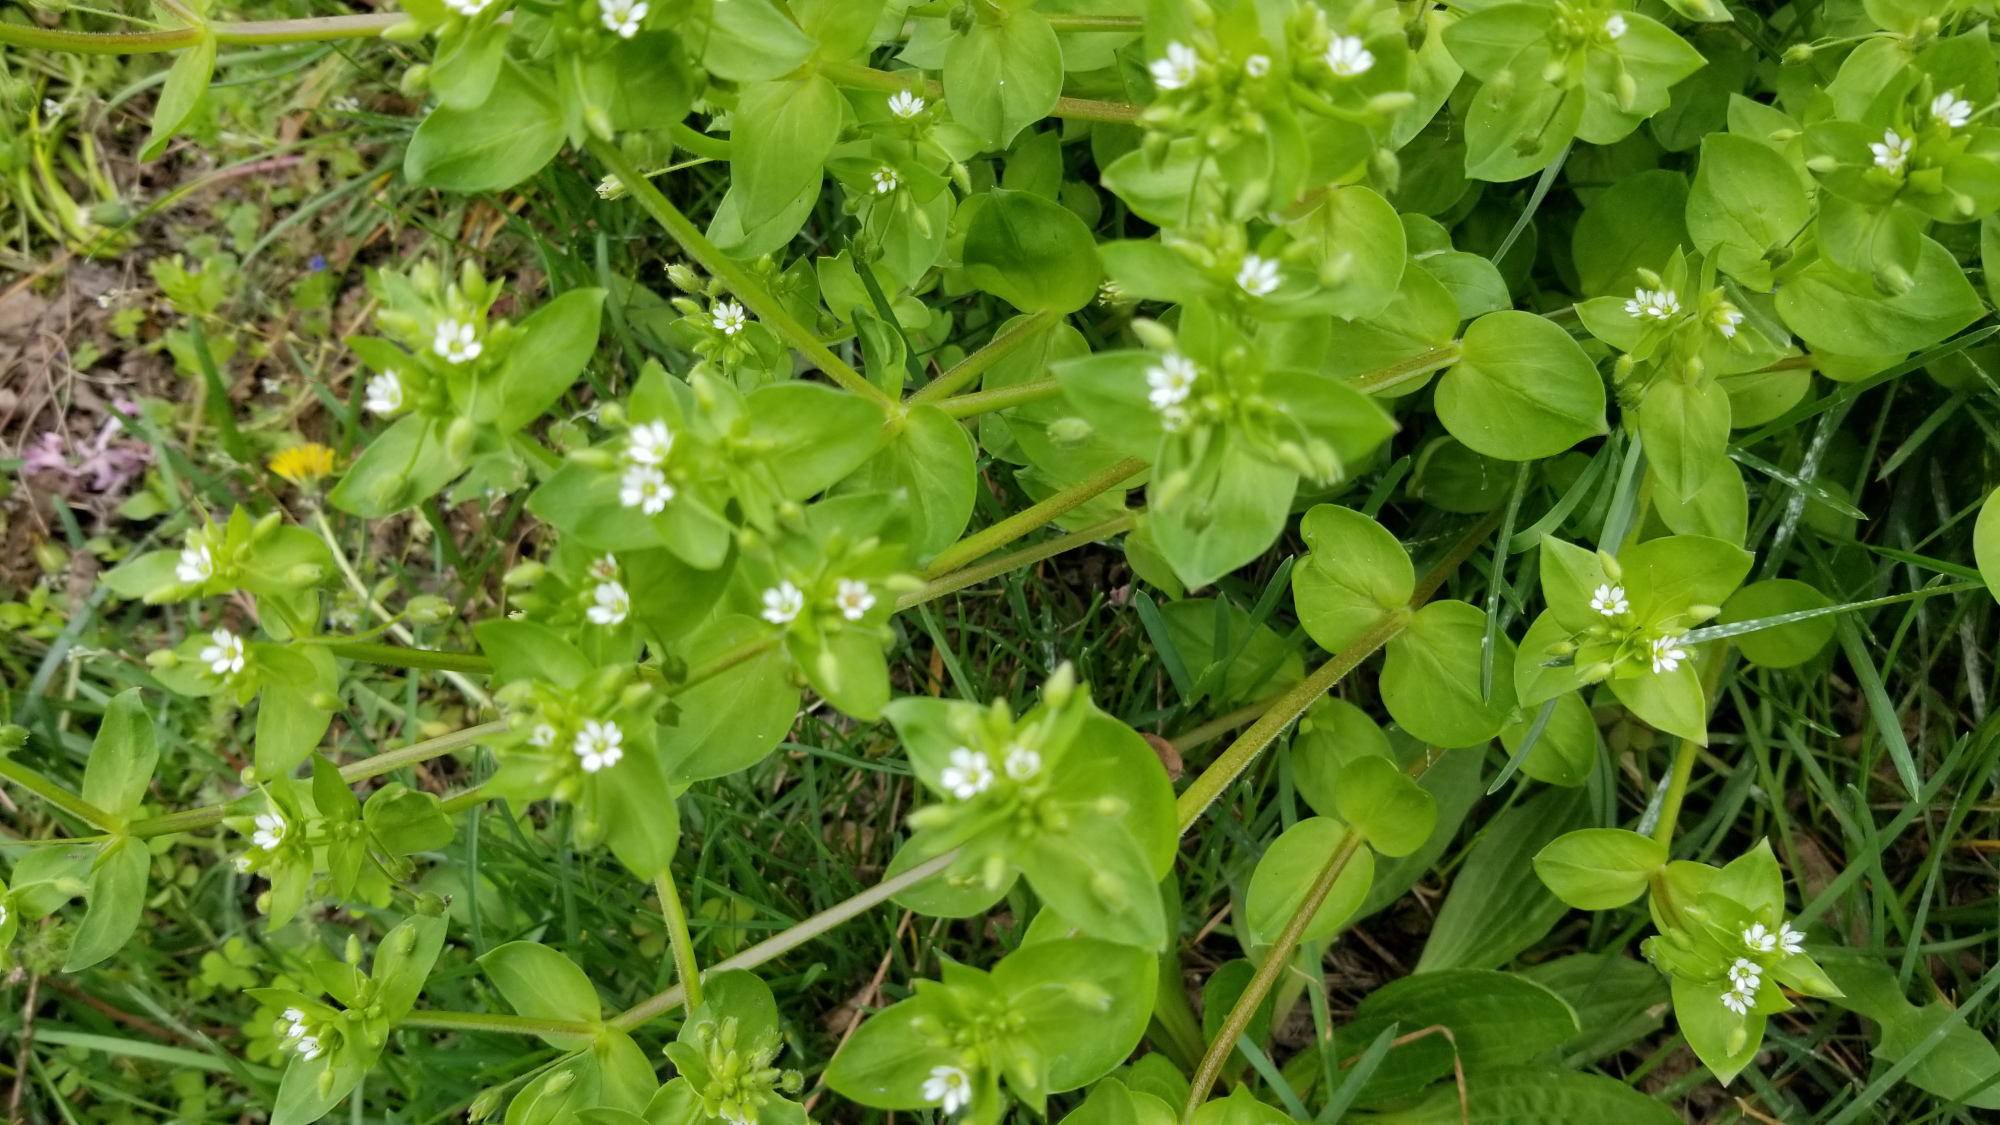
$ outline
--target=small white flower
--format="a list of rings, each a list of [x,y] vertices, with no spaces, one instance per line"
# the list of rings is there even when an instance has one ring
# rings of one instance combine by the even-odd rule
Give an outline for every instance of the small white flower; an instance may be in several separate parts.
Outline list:
[[[1149,401],[1156,410],[1165,410],[1185,401],[1189,396],[1198,376],[1198,370],[1192,360],[1175,352],[1170,352],[1163,356],[1160,364],[1149,369],[1146,374],[1149,389]]]
[[[671,450],[674,442],[674,436],[663,421],[656,420],[632,426],[628,433],[624,456],[629,464],[637,466],[657,466],[664,462]]]
[[[1269,73],[1271,66],[1271,60],[1268,56],[1261,54],[1256,54],[1248,57],[1245,61],[1244,67],[1246,74],[1254,78],[1260,78]]]
[[[1883,142],[1869,144],[1874,165],[1893,175],[1901,175],[1904,171],[1914,140],[1903,136],[1894,129],[1885,130]]]
[[[1011,746],[1003,761],[1003,768],[1010,779],[1018,782],[1030,779],[1037,775],[1041,768],[1041,757],[1037,751],[1018,746]]]
[[[873,172],[871,177],[876,194],[888,194],[894,192],[899,185],[899,179],[894,168],[885,165]]]
[[[710,319],[713,327],[728,336],[733,336],[744,328],[748,322],[747,315],[742,305],[732,299],[716,303],[710,310]]]
[[[586,721],[574,740],[573,749],[586,773],[594,773],[617,764],[622,757],[622,732],[616,723],[611,721],[600,722],[594,719]]]
[[[1803,951],[1804,933],[1796,930],[1788,923],[1782,923],[1776,938],[1780,949],[1787,955],[1800,955]]]
[[[888,101],[888,107],[895,116],[905,119],[913,118],[924,110],[926,104],[925,99],[907,90],[902,90],[891,96]]]
[[[393,370],[386,370],[366,381],[364,406],[369,412],[379,415],[390,415],[401,409],[404,403],[404,391],[398,374]]]
[[[552,725],[545,723],[537,725],[531,733],[527,741],[529,745],[541,748],[548,748],[554,746],[558,733]]]
[[[1971,118],[1974,108],[1970,102],[1958,97],[1958,90],[1953,90],[1937,95],[1929,106],[1931,116],[1951,129],[1963,127]]]
[[[789,624],[803,611],[805,604],[804,594],[791,581],[783,581],[778,586],[766,589],[762,595],[764,608],[761,615],[768,622],[779,625]]]
[[[638,32],[649,11],[649,5],[643,0],[598,0],[601,20],[604,27],[625,39],[630,39]]]
[[[1663,673],[1676,671],[1682,661],[1689,659],[1691,653],[1680,645],[1681,638],[1680,634],[1669,634],[1654,639],[1651,643],[1651,656],[1652,672]]]
[[[1628,612],[1630,606],[1622,586],[1600,585],[1593,594],[1590,604],[1593,610],[1607,617],[1614,617]]]
[[[477,15],[486,8],[490,0],[446,0],[447,6],[460,14],[469,18]]]
[[[239,855],[234,859],[233,864],[234,869],[237,873],[246,874],[250,872],[252,867],[252,860],[246,855]]]
[[[1728,977],[1737,990],[1747,996],[1755,994],[1761,982],[1762,967],[1753,961],[1738,957],[1728,971]]]
[[[43,102],[43,112],[47,122],[52,124],[61,118],[64,112],[63,104],[52,98],[45,98]]]
[[[309,1061],[317,1058],[324,1051],[320,1039],[316,1036],[306,1035],[298,1038],[295,1045],[301,1058]]]
[[[1280,264],[1276,259],[1266,259],[1251,253],[1245,257],[1235,279],[1240,288],[1250,295],[1261,297],[1275,291],[1281,283]]]
[[[181,583],[190,584],[205,582],[214,575],[213,557],[209,547],[205,545],[191,545],[182,550],[176,568],[176,577]]]
[[[968,1076],[961,1069],[946,1065],[932,1067],[922,1087],[922,1095],[929,1102],[937,1103],[946,1115],[955,1113],[969,1104],[972,1099],[972,1093]]]
[[[876,604],[876,598],[865,581],[843,578],[838,580],[835,603],[847,621],[858,621]]]
[[[267,812],[255,815],[252,842],[256,847],[266,851],[273,851],[283,842],[288,826],[281,814],[274,812]]]
[[[987,789],[992,783],[994,776],[985,754],[960,746],[949,753],[949,765],[940,773],[940,782],[951,795],[961,800],[969,800]]]
[[[1778,936],[1770,931],[1761,923],[1755,923],[1743,931],[1742,936],[1747,948],[1754,952],[1764,953],[1773,951],[1778,945]]]
[[[658,469],[647,466],[633,466],[627,470],[621,481],[620,501],[622,506],[629,508],[638,507],[646,515],[658,515],[675,495],[675,490]]]
[[[1152,61],[1148,67],[1157,88],[1168,91],[1181,89],[1194,82],[1199,58],[1194,49],[1178,42],[1167,44],[1165,57]]]
[[[1714,316],[1714,323],[1717,331],[1726,339],[1734,339],[1740,326],[1745,319],[1745,314],[1727,302],[1718,307]]]
[[[596,558],[590,565],[587,572],[589,576],[600,581],[614,581],[618,576],[618,565],[614,556],[607,554]]]
[[[278,1033],[290,1039],[301,1038],[306,1032],[306,1017],[303,1011],[294,1007],[288,1007],[282,1014],[276,1029]]]
[[[1163,408],[1159,411],[1162,428],[1169,433],[1175,433],[1179,432],[1188,426],[1192,420],[1187,410],[1177,405]]]
[[[1358,76],[1370,71],[1376,59],[1359,37],[1335,35],[1323,56],[1335,75],[1343,77]]]
[[[455,366],[478,358],[483,349],[474,324],[447,318],[439,322],[436,327],[433,344],[433,352]]]
[[[1607,17],[1603,25],[1603,29],[1609,38],[1615,40],[1620,38],[1627,32],[1627,22],[1621,14],[1613,13]]]
[[[241,673],[245,666],[245,648],[242,639],[225,628],[218,628],[211,633],[211,644],[200,650],[199,659],[208,664],[214,675],[226,677]]]
[[[1624,308],[1629,315],[1642,319],[1666,321],[1679,313],[1680,307],[1676,293],[1671,289],[1651,290],[1641,288],[1636,290],[1634,296],[1626,301]]]
[[[1750,999],[1742,996],[1732,989],[1723,993],[1721,997],[1722,1004],[1730,1011],[1740,1016],[1746,1016],[1750,1009]]]
[[[587,617],[594,624],[610,627],[624,623],[630,609],[628,592],[617,581],[599,583],[595,588],[593,596],[595,604],[587,608]]]

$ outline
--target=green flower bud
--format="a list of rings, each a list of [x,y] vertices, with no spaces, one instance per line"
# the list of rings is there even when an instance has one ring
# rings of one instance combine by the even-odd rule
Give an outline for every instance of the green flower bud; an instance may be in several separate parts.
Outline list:
[[[1810,43],[1797,43],[1786,48],[1782,55],[1782,62],[1787,65],[1801,65],[1811,60],[1815,53],[1815,49]]]
[[[414,905],[417,913],[425,917],[439,917],[443,915],[449,904],[444,897],[432,892],[424,892],[417,896]]]
[[[406,617],[414,623],[421,625],[435,625],[450,620],[455,614],[455,608],[452,603],[445,599],[434,595],[422,595],[411,598],[406,604]]]
[[[319,584],[325,576],[324,568],[314,563],[299,563],[288,568],[285,575],[286,584],[296,587],[306,587]]]
[[[160,669],[176,667],[180,662],[180,655],[172,649],[161,649],[148,654],[145,661],[151,667]]]
[[[446,433],[445,444],[448,455],[455,461],[462,461],[468,457],[475,435],[475,425],[469,417],[459,416],[452,421]]]

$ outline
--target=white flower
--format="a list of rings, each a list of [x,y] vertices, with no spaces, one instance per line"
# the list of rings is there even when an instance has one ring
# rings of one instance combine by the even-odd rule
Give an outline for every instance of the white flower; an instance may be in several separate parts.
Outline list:
[[[617,581],[599,583],[595,588],[593,596],[595,603],[587,609],[587,618],[595,624],[609,627],[618,625],[624,622],[630,610],[630,603],[627,591]]]
[[[632,426],[628,433],[624,456],[628,463],[637,466],[657,466],[664,462],[673,447],[674,436],[663,421],[657,420]]]
[[[952,1114],[968,1105],[972,1099],[969,1077],[959,1068],[946,1065],[932,1067],[922,1087],[922,1095],[928,1101],[939,1104],[945,1114]]]
[[[486,8],[490,0],[446,0],[447,6],[460,14],[469,18],[477,15]]]
[[[949,765],[940,773],[940,782],[951,795],[961,800],[969,800],[985,790],[991,785],[994,776],[985,754],[960,746],[949,753]]]
[[[601,581],[614,581],[618,575],[618,566],[614,556],[607,554],[596,558],[588,568],[588,575]]]
[[[1186,409],[1176,405],[1165,407],[1160,410],[1161,425],[1164,430],[1171,433],[1181,432],[1191,421],[1191,417]]]
[[[1722,1004],[1730,1011],[1740,1016],[1748,1015],[1751,999],[1742,996],[1732,989],[1723,993],[1721,997]]]
[[[847,621],[858,621],[875,605],[876,599],[866,582],[844,578],[838,580],[835,603]]]
[[[1760,986],[1762,969],[1760,965],[1745,958],[1737,958],[1728,971],[1728,977],[1737,991],[1747,996],[1753,996]]]
[[[557,736],[557,731],[552,725],[545,723],[537,725],[531,733],[527,741],[529,745],[541,748],[548,748],[554,746]]]
[[[1797,955],[1803,953],[1803,946],[1804,936],[1803,932],[1796,930],[1788,922],[1782,924],[1776,938],[1780,948],[1786,955]]]
[[[1149,400],[1155,409],[1163,411],[1186,400],[1189,396],[1198,376],[1198,370],[1192,360],[1174,352],[1168,352],[1162,359],[1160,364],[1149,369],[1145,375],[1150,388]]]
[[[365,386],[364,406],[369,412],[379,415],[393,414],[403,406],[404,394],[399,375],[393,370],[386,370],[368,380]]]
[[[658,469],[647,466],[635,466],[628,469],[621,481],[620,501],[622,506],[640,508],[644,514],[655,515],[663,511],[667,502],[673,499],[675,491]]]
[[[895,116],[905,119],[910,119],[922,112],[926,104],[925,99],[907,90],[902,90],[891,96],[888,101],[888,107]]]
[[[1680,634],[1667,634],[1654,639],[1651,643],[1651,654],[1652,672],[1661,673],[1676,671],[1683,660],[1689,659],[1691,653],[1680,645],[1681,638]]]
[[[1590,604],[1593,610],[1607,617],[1614,617],[1626,613],[1630,608],[1623,586],[1601,585],[1594,592]]]
[[[1021,746],[1010,746],[1003,763],[1003,767],[1008,777],[1016,782],[1031,779],[1039,773],[1041,766],[1041,756],[1035,751]]]
[[[266,851],[273,851],[283,842],[288,826],[281,814],[274,812],[267,812],[255,815],[252,841],[255,846]]]
[[[622,732],[615,722],[609,721],[600,722],[594,719],[586,721],[574,740],[573,749],[586,773],[594,773],[617,764],[622,757]]]
[[[61,118],[64,112],[63,104],[52,98],[45,98],[43,102],[43,113],[48,123],[52,124]]]
[[[804,610],[805,601],[803,593],[791,581],[783,581],[776,587],[768,588],[763,592],[762,599],[764,607],[761,616],[770,623],[780,625],[789,624]]]
[[[251,859],[246,855],[238,855],[233,862],[234,870],[238,873],[246,874],[250,872],[252,865]]]
[[[1178,42],[1172,42],[1167,45],[1165,57],[1152,61],[1149,65],[1149,70],[1157,87],[1162,90],[1179,90],[1192,83],[1196,75],[1198,57],[1194,49]]]
[[[710,319],[713,327],[728,336],[733,336],[747,325],[747,315],[743,307],[737,301],[726,300],[713,305],[710,311]]]
[[[245,666],[245,650],[243,640],[225,628],[218,628],[211,633],[211,644],[200,650],[199,659],[208,664],[214,675],[226,677],[242,672]]]
[[[1671,289],[1651,290],[1640,288],[1624,305],[1627,314],[1641,319],[1668,320],[1679,313],[1680,307],[1676,293]]]
[[[190,545],[181,551],[176,568],[176,577],[181,583],[190,584],[205,582],[214,574],[213,556],[207,545]]]
[[[1734,339],[1746,315],[1727,302],[1718,307],[1714,315],[1714,323],[1717,331],[1726,339]]]
[[[1266,259],[1254,254],[1245,256],[1235,281],[1249,295],[1261,297],[1275,291],[1281,283],[1279,262],[1274,259]]]
[[[1883,142],[1871,143],[1870,148],[1875,166],[1893,175],[1902,175],[1914,141],[1903,136],[1894,129],[1885,130]]]
[[[275,1029],[278,1033],[288,1039],[298,1039],[306,1034],[305,1015],[303,1011],[294,1007],[288,1007],[282,1014],[280,1020]]]
[[[872,173],[872,180],[876,194],[887,194],[895,191],[900,183],[895,169],[885,165]]]
[[[1359,37],[1335,35],[1323,57],[1336,76],[1351,77],[1362,75],[1371,69],[1375,61],[1373,54],[1365,48],[1363,41]]]
[[[476,327],[471,323],[449,318],[439,322],[436,327],[433,345],[433,352],[455,366],[478,358],[484,348],[478,338]]]
[[[630,39],[638,32],[649,11],[649,5],[643,0],[598,0],[602,25],[622,38]]]
[[[1615,40],[1621,38],[1627,30],[1627,22],[1621,14],[1613,13],[1607,17],[1603,25],[1603,29],[1609,38]]]
[[[1248,57],[1245,61],[1244,67],[1246,74],[1254,78],[1260,78],[1268,74],[1271,66],[1271,60],[1268,56],[1261,54],[1256,54]]]
[[[305,1035],[298,1038],[295,1044],[301,1058],[309,1061],[316,1058],[323,1053],[323,1048],[318,1036]]]
[[[1975,109],[1970,102],[1958,97],[1958,90],[1953,90],[1938,95],[1930,104],[1930,113],[1933,118],[1944,123],[1949,129],[1956,129],[1964,126],[1970,119]]]
[[[1746,946],[1753,952],[1770,952],[1778,946],[1778,936],[1770,931],[1761,923],[1756,923],[1744,930],[1742,936]]]

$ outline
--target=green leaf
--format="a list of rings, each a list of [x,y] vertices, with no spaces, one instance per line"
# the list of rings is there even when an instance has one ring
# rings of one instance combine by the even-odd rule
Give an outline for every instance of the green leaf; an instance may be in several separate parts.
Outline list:
[[[1215,433],[1219,451],[1211,451],[1197,464],[1186,463],[1186,443],[1168,442],[1148,491],[1151,529],[1156,543],[1182,582],[1191,590],[1207,585],[1266,551],[1282,531],[1297,480],[1296,473],[1263,459],[1231,428]],[[1186,483],[1161,501],[1162,485],[1183,477]]]
[[[1063,315],[1081,309],[1095,298],[1104,271],[1091,230],[1070,209],[1034,193],[993,188],[985,196],[985,202],[974,211],[966,226],[962,258],[970,282],[1025,312],[1047,310]]]
[[[923,563],[959,539],[970,521],[975,502],[977,452],[964,426],[935,405],[923,404],[908,408],[900,427],[874,456],[841,484],[840,492],[901,493],[910,525],[910,546],[915,561]]]
[[[1336,814],[1339,779],[1346,764],[1362,757],[1373,756],[1394,761],[1389,738],[1368,714],[1352,703],[1330,696],[1322,696],[1301,720],[1290,750],[1294,786],[1301,797],[1319,815],[1330,816]]]
[[[401,856],[440,850],[450,843],[456,833],[451,820],[442,810],[438,795],[406,788],[399,783],[392,783],[372,793],[360,813],[376,845],[389,854]],[[319,807],[323,813],[327,806],[321,801]]]
[[[1473,747],[1497,735],[1516,707],[1512,681],[1506,676],[1495,676],[1491,700],[1481,699],[1481,651],[1486,634],[1486,613],[1474,606],[1460,601],[1440,601],[1427,605],[1413,615],[1404,631],[1390,640],[1378,687],[1385,707],[1401,727],[1415,737],[1436,747]],[[1496,637],[1495,666],[1505,668],[1515,663],[1514,645],[1503,635]]]
[[[1468,1079],[1466,1104],[1462,1106],[1456,1088],[1447,1082],[1432,1089],[1418,1106],[1370,1116],[1379,1125],[1458,1125],[1463,1120],[1548,1125],[1589,1125],[1612,1121],[1624,1125],[1677,1125],[1682,1119],[1673,1109],[1616,1079],[1552,1066],[1523,1066],[1485,1072],[1476,1079]]]
[[[1534,857],[1535,872],[1555,895],[1570,906],[1586,910],[1616,909],[1645,894],[1651,875],[1665,865],[1669,856],[1665,845],[1652,838],[1621,829],[1589,828],[1570,832],[1552,841]]]
[[[1988,494],[1982,506],[1974,528],[1973,545],[1976,563],[1990,593],[2000,596],[2000,573],[2000,503],[1996,503],[1996,497],[2000,497],[2000,488]]]
[[[993,149],[1009,148],[1020,130],[1052,113],[1062,90],[1063,58],[1060,42],[1045,17],[1025,6],[1014,10],[987,8],[1000,15],[999,22],[986,22],[984,12],[946,47],[942,78],[945,98],[954,119],[985,139]]]
[[[332,712],[317,705],[319,696],[334,696],[339,690],[338,669],[330,652],[322,646],[303,646],[289,651],[270,646],[252,645],[251,649],[266,663],[280,653],[311,675],[302,682],[289,682],[274,676],[266,676],[259,694],[254,761],[260,777],[284,777],[310,754],[330,725]]]
[[[548,1020],[595,1024],[601,1019],[602,1005],[588,977],[572,960],[553,948],[528,941],[516,941],[502,945],[479,958],[480,966],[519,1015]],[[579,1036],[549,1033],[540,1037],[552,1046],[573,1049],[584,1044]]]
[[[1686,223],[1694,247],[1703,254],[1718,251],[1718,267],[1750,288],[1768,292],[1772,284],[1772,264],[1764,255],[1773,248],[1786,246],[1810,219],[1811,201],[1788,161],[1776,151],[1753,140],[1727,133],[1711,133],[1703,139],[1696,180],[1687,200]]]
[[[1836,619],[1830,615],[1777,625],[1733,638],[1746,660],[1763,668],[1788,668],[1802,664],[1819,654],[1833,638],[1836,630]],[[1724,603],[1716,624],[1727,625],[1833,606],[1833,601],[1813,586],[1793,579],[1772,579],[1745,586]]]
[[[1510,310],[1492,313],[1474,322],[1463,335],[1461,360],[1440,380],[1436,395],[1437,414],[1451,434],[1476,452],[1504,460],[1519,461],[1553,456],[1583,440],[1606,432],[1604,386],[1591,361],[1566,331],[1545,318]]]
[[[818,494],[858,469],[881,446],[883,409],[865,398],[818,384],[793,381],[762,387],[747,396],[747,407],[754,422],[750,435],[778,483],[782,498],[802,501]]]
[[[1511,974],[1475,969],[1453,969],[1412,975],[1380,987],[1358,1004],[1353,1022],[1338,1029],[1335,1049],[1342,1057],[1358,1053],[1390,1024],[1412,1029],[1440,1026],[1451,1030],[1450,1038],[1433,1032],[1392,1049],[1358,1099],[1368,1106],[1408,1097],[1461,1065],[1471,1086],[1482,1074],[1528,1061],[1569,1038],[1577,1029],[1576,1016],[1561,998],[1540,985]]]
[[[755,227],[779,216],[804,192],[820,184],[825,161],[833,149],[840,127],[842,100],[838,89],[824,75],[812,74],[802,78],[749,84],[740,91],[732,125],[731,158],[732,192],[739,196],[740,222],[746,227]]]
[[[74,973],[101,962],[121,949],[137,928],[145,901],[151,855],[143,841],[127,836],[117,836],[99,849],[90,873],[87,896],[88,908],[72,939],[64,971]]]
[[[573,383],[596,349],[605,290],[585,288],[569,290],[534,312],[519,324],[520,340],[509,353],[499,375],[501,404],[494,426],[504,434],[523,428],[547,412]]]
[[[1314,817],[1299,821],[1275,840],[1259,860],[1246,893],[1245,908],[1252,941],[1271,944],[1302,907],[1312,887],[1351,829],[1331,817]],[[1315,942],[1331,936],[1358,910],[1367,895],[1374,872],[1373,851],[1364,847],[1355,850],[1324,901],[1305,929],[1302,941]]]
[[[1151,1010],[1159,959],[1145,950],[1086,937],[1069,937],[1027,945],[1001,959],[992,970],[993,981],[1007,998],[1009,1012],[1036,1039],[1048,1068],[1046,1080],[1050,1093],[1075,1089],[1095,1081],[1126,1060],[1143,1036]]]
[[[661,728],[660,751],[676,786],[729,775],[751,767],[770,753],[790,728],[798,710],[799,691],[792,674],[790,657],[776,646],[698,684],[684,688],[675,695],[682,712],[678,724]],[[721,617],[698,630],[689,640],[684,655],[690,666],[700,665],[768,634],[768,625],[752,617],[732,615]]]
[[[435,494],[465,469],[465,460],[452,456],[445,438],[450,420],[411,414],[397,420],[372,440],[327,497],[339,509],[364,518],[384,518],[397,513]]]
[[[1428,841],[1437,824],[1438,811],[1435,799],[1387,758],[1366,755],[1346,764],[1335,794],[1338,816],[1363,832],[1372,848],[1386,857],[1407,856]]]
[[[1659,481],[1676,497],[1685,500],[1695,497],[1725,458],[1731,419],[1731,405],[1727,393],[1713,379],[1690,382],[1671,377],[1660,379],[1647,389],[1639,410],[1639,429],[1648,460]]]
[[[707,9],[712,19],[703,47],[701,62],[704,69],[719,78],[742,83],[774,80],[797,69],[815,50],[817,43],[768,0],[730,0]]]
[[[149,135],[137,158],[143,162],[153,161],[164,153],[173,136],[192,115],[206,92],[211,81],[217,54],[216,39],[204,30],[199,40],[180,54],[167,73],[160,95],[155,104]]]
[[[441,951],[447,935],[448,921],[446,917],[417,914],[407,917],[383,936],[378,946],[373,966],[372,978],[378,987],[377,999],[389,1021],[398,1020],[412,1009]]]
[[[489,95],[477,108],[462,110],[441,106],[433,110],[417,128],[404,155],[404,174],[411,183],[462,192],[492,191],[511,187],[540,170],[559,151],[566,133],[555,96],[546,79],[508,58],[502,65]]]
[[[121,819],[132,817],[144,798],[158,760],[154,720],[146,712],[141,691],[133,687],[113,697],[107,705],[86,764],[81,793],[85,801]]]
[[[1577,222],[1572,241],[1572,253],[1584,296],[1594,297],[1609,295],[1629,296],[1638,283],[1637,269],[1659,270],[1679,248],[1692,244],[1684,224],[1690,194],[1685,180],[1678,172],[1656,169],[1625,178],[1599,194]]]
[[[1815,349],[1843,355],[1883,355],[1922,351],[1984,316],[1985,307],[1948,250],[1927,238],[1910,288],[1896,297],[1881,296],[1867,276],[1844,273],[1824,260],[1811,264],[1777,291],[1777,309],[1788,327]]]
[[[1316,643],[1329,652],[1341,651],[1378,623],[1384,613],[1404,607],[1414,592],[1415,572],[1409,556],[1397,539],[1376,521],[1350,508],[1320,503],[1307,511],[1299,526],[1309,552],[1292,573],[1292,588],[1300,622]]]

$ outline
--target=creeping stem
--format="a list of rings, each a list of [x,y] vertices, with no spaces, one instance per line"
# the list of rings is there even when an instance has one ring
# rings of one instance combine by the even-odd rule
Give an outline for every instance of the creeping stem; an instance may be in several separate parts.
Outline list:
[[[655,879],[674,962],[678,984],[683,991],[688,1009],[692,1010],[702,1004],[700,972],[690,939],[685,910],[679,896],[670,870],[663,869]]]
[[[1656,841],[1670,846],[1694,765],[1703,744],[1683,738],[1678,746],[1666,792],[1653,836]],[[1721,674],[1726,661],[1727,640],[1705,655],[1702,679],[1704,699],[1712,701],[1715,697]]]
[[[1034,338],[1058,318],[1050,310],[1040,310],[1030,315],[1015,327],[995,338],[912,395],[909,400],[910,405],[932,402],[954,393],[971,384],[994,365]]]
[[[461,653],[357,641],[333,641],[324,645],[334,656],[387,666],[432,670],[450,671],[475,675],[491,675],[492,662],[482,654]]]

